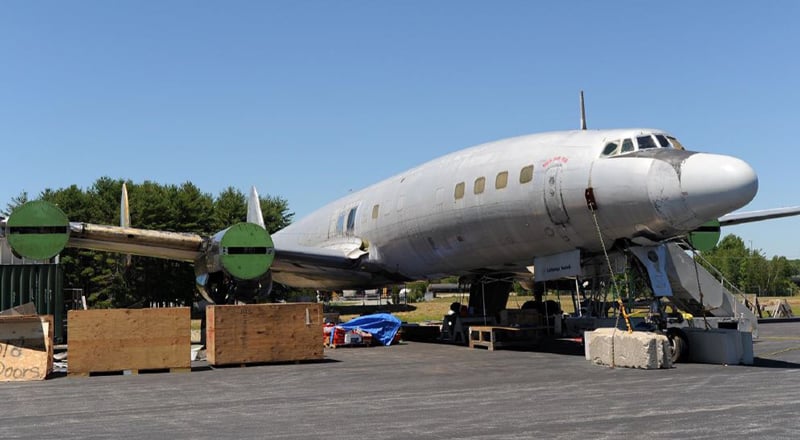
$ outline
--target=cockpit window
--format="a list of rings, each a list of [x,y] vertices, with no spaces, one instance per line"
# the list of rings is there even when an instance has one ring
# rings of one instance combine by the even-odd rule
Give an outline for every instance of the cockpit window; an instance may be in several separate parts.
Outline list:
[[[631,139],[625,139],[623,142],[622,146],[621,153],[625,153],[634,151],[634,147],[633,143]]]
[[[633,138],[628,138],[621,140],[610,141],[606,143],[600,157],[610,157],[641,150],[664,148],[685,149],[674,137],[663,134],[654,134],[645,134],[635,137],[635,142]]]
[[[639,150],[645,149],[656,148],[658,147],[655,142],[652,136],[639,136],[638,138],[637,136],[637,141]]]
[[[613,142],[609,142],[605,147],[602,153],[602,156],[608,156],[615,155],[619,146],[619,141],[615,141]]]
[[[685,150],[684,146],[675,138],[670,136],[668,136],[669,141],[671,142],[674,148],[681,150]]]

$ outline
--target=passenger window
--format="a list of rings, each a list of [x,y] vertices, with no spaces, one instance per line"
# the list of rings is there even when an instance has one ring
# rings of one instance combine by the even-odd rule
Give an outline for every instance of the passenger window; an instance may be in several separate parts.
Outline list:
[[[602,153],[602,156],[611,156],[615,154],[616,154],[619,145],[618,141],[607,143]]]
[[[622,153],[632,152],[634,149],[633,143],[631,139],[624,139],[621,150],[621,154]]]
[[[375,204],[373,207],[372,212],[372,219],[378,219],[379,215],[379,204]]]
[[[476,179],[474,185],[474,194],[480,194],[484,192],[485,188],[485,178],[483,177],[479,177],[481,178]]]
[[[459,182],[455,187],[454,194],[454,198],[457,200],[461,199],[464,197],[465,189],[465,183],[463,182]]]
[[[639,136],[641,137],[637,137],[637,141],[639,149],[639,150],[646,149],[656,148],[658,147],[655,142],[653,138],[650,136]]]
[[[521,169],[520,176],[519,180],[521,184],[527,183],[531,181],[533,177],[533,165],[530,165],[526,166]]]
[[[351,234],[354,230],[356,215],[357,207],[353,207],[349,212],[347,219],[347,232]]]
[[[502,172],[498,173],[496,177],[495,188],[498,189],[502,189],[506,187],[508,182],[508,174],[507,170]]]
[[[665,136],[661,135],[655,135],[655,136],[659,143],[662,148],[669,148],[670,146],[669,142],[668,141]]]
[[[336,232],[338,235],[342,235],[344,231],[344,224],[345,218],[344,213],[340,213],[337,219],[336,228]]]

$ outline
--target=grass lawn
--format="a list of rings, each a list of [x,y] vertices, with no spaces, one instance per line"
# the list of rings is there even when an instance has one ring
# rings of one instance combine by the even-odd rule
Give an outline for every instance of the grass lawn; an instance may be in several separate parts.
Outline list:
[[[438,298],[428,301],[392,306],[369,306],[364,312],[379,311],[389,311],[404,322],[417,323],[431,321],[441,321],[453,302],[468,303],[468,295],[462,297],[457,296]],[[341,312],[340,319],[345,322],[364,313],[359,311],[357,306],[349,306],[345,307],[332,303],[330,307],[332,311],[337,311]],[[510,309],[519,309],[525,301],[533,300],[533,296],[510,296],[506,307]],[[568,313],[573,312],[570,296],[562,296],[562,308]],[[557,300],[556,295],[545,296],[545,300]]]
[[[380,309],[376,306],[366,310],[359,311],[357,306],[343,307],[337,306],[335,303],[331,304],[332,311],[340,311],[340,318],[343,323],[364,313],[378,312],[378,310],[390,312],[404,322],[415,323],[430,321],[441,321],[443,317],[448,311],[451,303],[458,301],[468,302],[468,296],[461,297],[452,297],[436,298],[430,301],[393,306],[384,306]],[[758,297],[763,309],[773,301],[786,299],[789,303],[795,316],[800,316],[800,297]],[[526,301],[533,300],[533,296],[510,296],[506,307],[510,309],[518,309]],[[570,295],[561,295],[561,307],[565,313],[573,313],[574,309]],[[559,300],[556,295],[547,295],[544,300]]]

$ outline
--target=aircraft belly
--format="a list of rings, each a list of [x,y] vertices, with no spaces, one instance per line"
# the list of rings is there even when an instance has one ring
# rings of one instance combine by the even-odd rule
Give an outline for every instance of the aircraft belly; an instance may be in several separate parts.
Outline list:
[[[381,286],[390,283],[386,278],[374,277],[366,273],[349,270],[321,270],[318,268],[312,268],[314,270],[285,272],[273,272],[273,281],[298,288],[306,288],[329,289],[333,290],[353,288],[369,288]]]
[[[560,252],[573,246],[559,236],[549,236],[541,225],[547,214],[542,211],[537,215],[533,215],[529,209],[510,215],[497,208],[492,218],[481,218],[474,211],[463,217],[472,219],[456,226],[444,227],[427,231],[380,245],[380,255],[392,256],[382,262],[388,270],[396,268],[398,272],[411,278],[425,277],[434,273],[462,274],[474,270],[479,270],[488,268],[521,269],[532,264],[534,255],[544,252],[549,253]]]

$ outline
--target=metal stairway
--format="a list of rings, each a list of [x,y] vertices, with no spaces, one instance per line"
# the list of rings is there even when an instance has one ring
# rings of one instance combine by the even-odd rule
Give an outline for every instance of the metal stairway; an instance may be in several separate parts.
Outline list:
[[[711,326],[718,327],[721,322],[737,323],[738,331],[751,332],[756,339],[758,322],[757,317],[743,304],[736,300],[735,296],[718,280],[700,264],[696,264],[691,256],[676,243],[667,243],[667,275],[671,285],[673,294],[671,300],[678,308],[695,316],[694,327],[703,326],[702,316],[717,318],[708,320]]]

